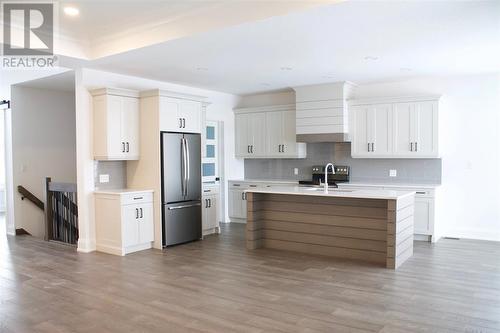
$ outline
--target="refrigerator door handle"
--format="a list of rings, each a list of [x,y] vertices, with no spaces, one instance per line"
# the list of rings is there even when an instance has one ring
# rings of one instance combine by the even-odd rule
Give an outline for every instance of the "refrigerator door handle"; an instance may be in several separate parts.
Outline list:
[[[190,167],[189,148],[188,140],[184,139],[185,143],[185,147],[186,165],[186,171],[185,175],[186,181],[185,191],[185,195],[188,196],[188,186],[190,178]]]
[[[169,207],[166,209],[171,210],[172,210],[188,208],[192,207],[201,206],[201,203],[194,203],[196,204],[184,205]]]
[[[185,171],[186,165],[185,145],[185,140],[183,137],[181,140],[181,192],[182,196],[185,196],[186,188],[185,190],[186,185],[185,182],[186,184],[185,178],[186,180],[186,175]]]

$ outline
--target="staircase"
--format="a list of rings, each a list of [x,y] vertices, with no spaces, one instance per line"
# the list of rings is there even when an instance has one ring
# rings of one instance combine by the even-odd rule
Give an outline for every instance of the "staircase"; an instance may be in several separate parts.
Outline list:
[[[45,212],[45,240],[49,241],[53,241],[76,246],[78,239],[78,218],[77,195],[77,184],[56,182],[52,182],[50,177],[47,177],[45,189],[46,195],[46,204],[28,190],[22,186],[18,186],[18,192],[22,195],[22,200],[27,199]],[[23,234],[27,232],[23,229],[19,229],[18,234]]]

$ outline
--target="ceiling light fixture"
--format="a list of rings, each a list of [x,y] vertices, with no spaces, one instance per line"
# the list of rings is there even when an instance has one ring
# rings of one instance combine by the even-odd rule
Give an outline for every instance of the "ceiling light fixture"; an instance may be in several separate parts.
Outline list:
[[[399,71],[408,72],[412,71],[412,69],[411,68],[403,67],[399,69],[401,70]]]
[[[197,67],[196,70],[201,71],[208,71],[208,68],[204,67]]]
[[[286,66],[285,66],[284,67],[280,67],[281,70],[284,71],[290,71],[294,68]]]
[[[268,83],[260,83],[261,86],[270,86],[270,84]]]
[[[65,7],[64,9],[64,13],[69,16],[75,16],[79,15],[79,9],[74,7]]]
[[[374,56],[366,56],[365,55],[364,60],[368,60],[373,61],[378,60],[378,57]]]

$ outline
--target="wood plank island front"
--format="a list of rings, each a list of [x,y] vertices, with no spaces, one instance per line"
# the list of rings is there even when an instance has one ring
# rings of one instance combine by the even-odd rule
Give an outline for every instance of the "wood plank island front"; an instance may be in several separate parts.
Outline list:
[[[285,187],[281,188],[257,188],[247,190],[247,216],[246,237],[248,249],[268,248],[345,258],[376,263],[391,269],[396,269],[413,255],[413,221],[415,192],[380,190],[330,190],[326,192],[321,188]]]

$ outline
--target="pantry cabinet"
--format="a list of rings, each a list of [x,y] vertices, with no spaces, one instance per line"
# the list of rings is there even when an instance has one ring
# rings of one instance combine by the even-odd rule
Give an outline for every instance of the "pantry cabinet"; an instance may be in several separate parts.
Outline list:
[[[153,196],[153,191],[108,190],[95,191],[96,246],[98,251],[118,255],[124,255],[129,253],[151,248],[154,237]]]
[[[93,123],[94,145],[94,159],[99,160],[138,160],[140,155],[139,148],[139,105],[138,92],[121,89],[102,88],[90,91],[93,98]]]
[[[304,158],[306,155],[306,147],[305,143],[296,143],[296,124],[295,109],[291,106],[274,106],[272,107],[248,108],[235,110],[235,135],[236,157],[247,158]]]
[[[353,158],[432,158],[439,157],[438,144],[438,97],[432,97],[426,98],[421,97],[417,98],[407,98],[407,100],[400,98],[395,101],[351,101],[351,152]]]

